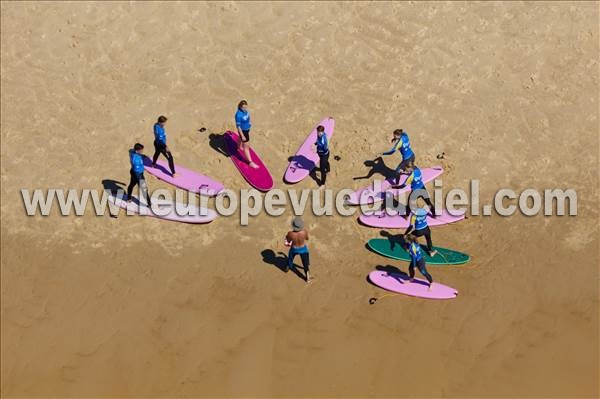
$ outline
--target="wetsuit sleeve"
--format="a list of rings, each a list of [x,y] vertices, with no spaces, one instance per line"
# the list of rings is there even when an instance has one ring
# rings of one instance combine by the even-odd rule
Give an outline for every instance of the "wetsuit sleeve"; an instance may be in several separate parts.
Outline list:
[[[411,215],[409,219],[409,225],[404,234],[406,235],[410,233],[412,230],[415,224],[416,220],[416,215],[412,214]]]
[[[390,155],[394,153],[398,148],[398,146],[401,142],[400,139],[399,141],[395,143],[391,150],[388,151],[383,153],[382,155]]]
[[[241,124],[242,122],[240,113],[236,113],[235,115],[235,119],[236,125],[238,128],[241,128]]]

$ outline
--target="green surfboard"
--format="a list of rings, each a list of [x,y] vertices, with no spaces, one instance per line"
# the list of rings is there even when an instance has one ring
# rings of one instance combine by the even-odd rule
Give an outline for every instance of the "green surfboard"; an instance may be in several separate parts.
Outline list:
[[[390,258],[410,262],[410,256],[401,243],[397,241],[393,241],[383,238],[370,239],[367,244],[370,249],[379,254]],[[457,265],[467,263],[470,259],[469,255],[449,249],[437,247],[432,247],[439,252],[433,257],[429,256],[425,250],[423,252],[427,265]],[[427,247],[421,244],[421,248],[425,249]]]

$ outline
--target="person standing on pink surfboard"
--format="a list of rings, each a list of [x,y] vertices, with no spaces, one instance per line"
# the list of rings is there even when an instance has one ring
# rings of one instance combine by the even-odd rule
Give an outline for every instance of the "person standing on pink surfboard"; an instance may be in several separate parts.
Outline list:
[[[423,178],[421,170],[414,164],[414,161],[409,161],[406,167],[406,170],[409,176],[403,184],[399,185],[392,185],[391,187],[395,189],[401,189],[410,184],[411,190],[409,197],[409,204],[415,202],[421,197],[430,208],[432,216],[435,218],[436,214],[435,208],[430,200],[430,196],[426,189],[425,185],[423,182]],[[411,198],[413,195],[413,191],[417,196],[416,198]]]
[[[389,151],[377,154],[377,156],[385,156],[394,154],[397,151],[399,151],[402,157],[402,161],[398,165],[395,170],[396,176],[396,184],[399,184],[400,174],[406,173],[406,168],[409,162],[415,162],[415,155],[411,147],[409,138],[408,134],[401,129],[396,129],[393,133],[392,144],[393,142],[393,147]]]
[[[431,231],[428,225],[427,219],[428,211],[422,207],[418,207],[410,216],[410,223],[407,229],[403,235],[407,238],[412,231],[412,235],[416,237],[425,236],[427,244],[427,250],[430,256],[436,256],[437,252],[433,247],[431,236]]]
[[[156,122],[153,127],[154,135],[155,138],[154,143],[155,152],[153,156],[152,163],[152,167],[156,169],[156,163],[160,154],[164,155],[168,162],[172,177],[176,177],[177,175],[175,171],[174,159],[166,143],[166,134],[164,126],[167,121],[166,117],[161,115]]]
[[[320,125],[317,128],[317,138],[315,143],[316,147],[316,151],[319,157],[319,169],[321,174],[321,178],[319,184],[320,188],[325,186],[327,173],[330,171],[329,156],[330,154],[328,141],[324,126]]]
[[[432,277],[429,273],[426,268],[426,263],[422,253],[421,248],[416,237],[412,235],[406,237],[408,244],[408,248],[411,259],[411,262],[409,268],[409,275],[411,283],[414,282],[415,271],[415,267],[417,267],[422,275],[426,278],[429,283],[429,290],[431,290],[433,286],[433,281]]]
[[[247,161],[250,167],[256,169],[259,167],[252,160],[249,148],[250,134],[251,125],[250,116],[248,109],[248,104],[246,100],[243,100],[239,102],[235,116],[236,127],[239,138],[240,147],[241,147],[245,155]]]

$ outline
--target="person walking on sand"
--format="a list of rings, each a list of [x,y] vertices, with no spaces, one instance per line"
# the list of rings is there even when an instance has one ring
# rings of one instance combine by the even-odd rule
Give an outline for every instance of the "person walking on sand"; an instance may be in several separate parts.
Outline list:
[[[319,184],[320,188],[325,186],[327,173],[330,171],[329,157],[330,153],[329,148],[327,135],[325,134],[325,130],[324,126],[320,125],[317,128],[317,138],[315,143],[316,147],[316,151],[319,157],[319,169],[321,174],[321,178]]]
[[[310,266],[309,253],[306,243],[305,243],[309,238],[308,232],[304,228],[304,224],[301,218],[297,217],[292,222],[292,231],[289,231],[286,236],[284,242],[287,247],[289,247],[288,260],[286,271],[293,267],[293,262],[296,255],[300,255],[305,273],[305,279],[307,283],[311,282],[309,267]]]
[[[401,129],[396,129],[393,133],[393,137],[391,141],[393,145],[389,151],[377,154],[377,156],[384,156],[391,155],[398,150],[402,157],[402,161],[398,165],[395,170],[396,176],[395,184],[399,184],[400,175],[406,172],[406,168],[409,162],[415,162],[415,155],[411,148],[410,142],[408,134]]]
[[[166,143],[166,133],[164,127],[168,119],[164,116],[159,116],[157,122],[153,125],[154,137],[154,146],[155,150],[152,161],[152,167],[156,169],[156,163],[160,154],[163,154],[168,161],[169,166],[172,176],[175,177],[177,176],[175,170],[174,160],[172,155]]]
[[[409,273],[410,281],[414,282],[415,271],[415,267],[417,267],[422,275],[426,278],[429,283],[429,287],[428,290],[432,290],[433,286],[433,280],[431,276],[428,272],[426,268],[426,263],[423,256],[420,246],[416,237],[412,235],[406,237],[408,245],[408,249],[411,260],[409,268]]]
[[[420,169],[415,165],[413,161],[409,161],[406,167],[406,170],[409,176],[404,183],[400,185],[397,184],[390,187],[395,189],[399,188],[401,189],[410,184],[411,191],[409,195],[409,199],[416,201],[420,198],[430,207],[431,213],[434,218],[436,217],[436,211],[434,206],[431,201],[430,196],[426,188],[422,178],[422,173]],[[411,199],[412,195],[416,190],[417,197]]]
[[[246,100],[243,100],[239,102],[235,116],[236,127],[239,137],[239,147],[241,147],[243,151],[249,166],[255,169],[259,167],[253,161],[250,154],[250,149],[249,145],[251,124],[250,115],[248,109],[248,104]]]
[[[404,234],[405,237],[408,237],[411,232],[416,237],[425,236],[427,244],[427,250],[430,256],[434,256],[438,253],[433,248],[430,229],[428,225],[427,220],[428,211],[422,207],[418,207],[410,216],[410,223],[407,229]]]
[[[130,172],[130,182],[127,191],[127,202],[131,204],[132,198],[132,194],[135,186],[139,184],[141,192],[146,196],[148,206],[151,207],[151,202],[146,182],[144,176],[144,165],[143,158],[144,158],[143,151],[144,147],[141,143],[136,143],[133,148],[129,150],[129,154],[131,167]]]

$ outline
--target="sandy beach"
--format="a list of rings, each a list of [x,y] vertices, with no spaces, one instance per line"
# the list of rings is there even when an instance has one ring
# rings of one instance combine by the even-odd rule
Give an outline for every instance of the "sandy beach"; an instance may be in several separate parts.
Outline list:
[[[599,397],[599,90],[599,3],[386,3],[315,3],[1,2],[1,396],[12,397]],[[471,178],[481,181],[481,201],[490,202],[497,189],[573,188],[578,194],[578,216],[475,217],[434,230],[434,244],[468,253],[472,259],[464,266],[429,267],[434,278],[459,290],[456,300],[431,301],[401,296],[385,298],[370,306],[369,299],[386,293],[365,279],[376,266],[406,268],[406,264],[371,253],[364,244],[381,230],[360,226],[355,217],[303,215],[309,232],[314,283],[308,285],[293,273],[280,270],[283,239],[293,215],[290,206],[280,218],[261,214],[242,227],[237,214],[200,226],[140,217],[95,216],[90,210],[83,216],[26,216],[20,190],[39,188],[101,189],[106,179],[127,184],[129,176],[128,148],[141,141],[151,153],[152,127],[158,115],[167,115],[169,144],[177,163],[215,178],[233,190],[249,187],[229,159],[212,147],[210,136],[233,130],[236,105],[240,99],[248,100],[253,120],[252,145],[272,171],[276,188],[316,188],[311,178],[291,187],[281,180],[290,157],[318,121],[332,115],[336,121],[328,186],[333,189],[364,187],[369,181],[352,179],[370,171],[363,162],[388,149],[392,130],[404,127],[422,166],[443,165],[443,187],[468,189]],[[151,188],[173,188],[149,176]],[[388,167],[396,167],[397,155],[385,159]]]

